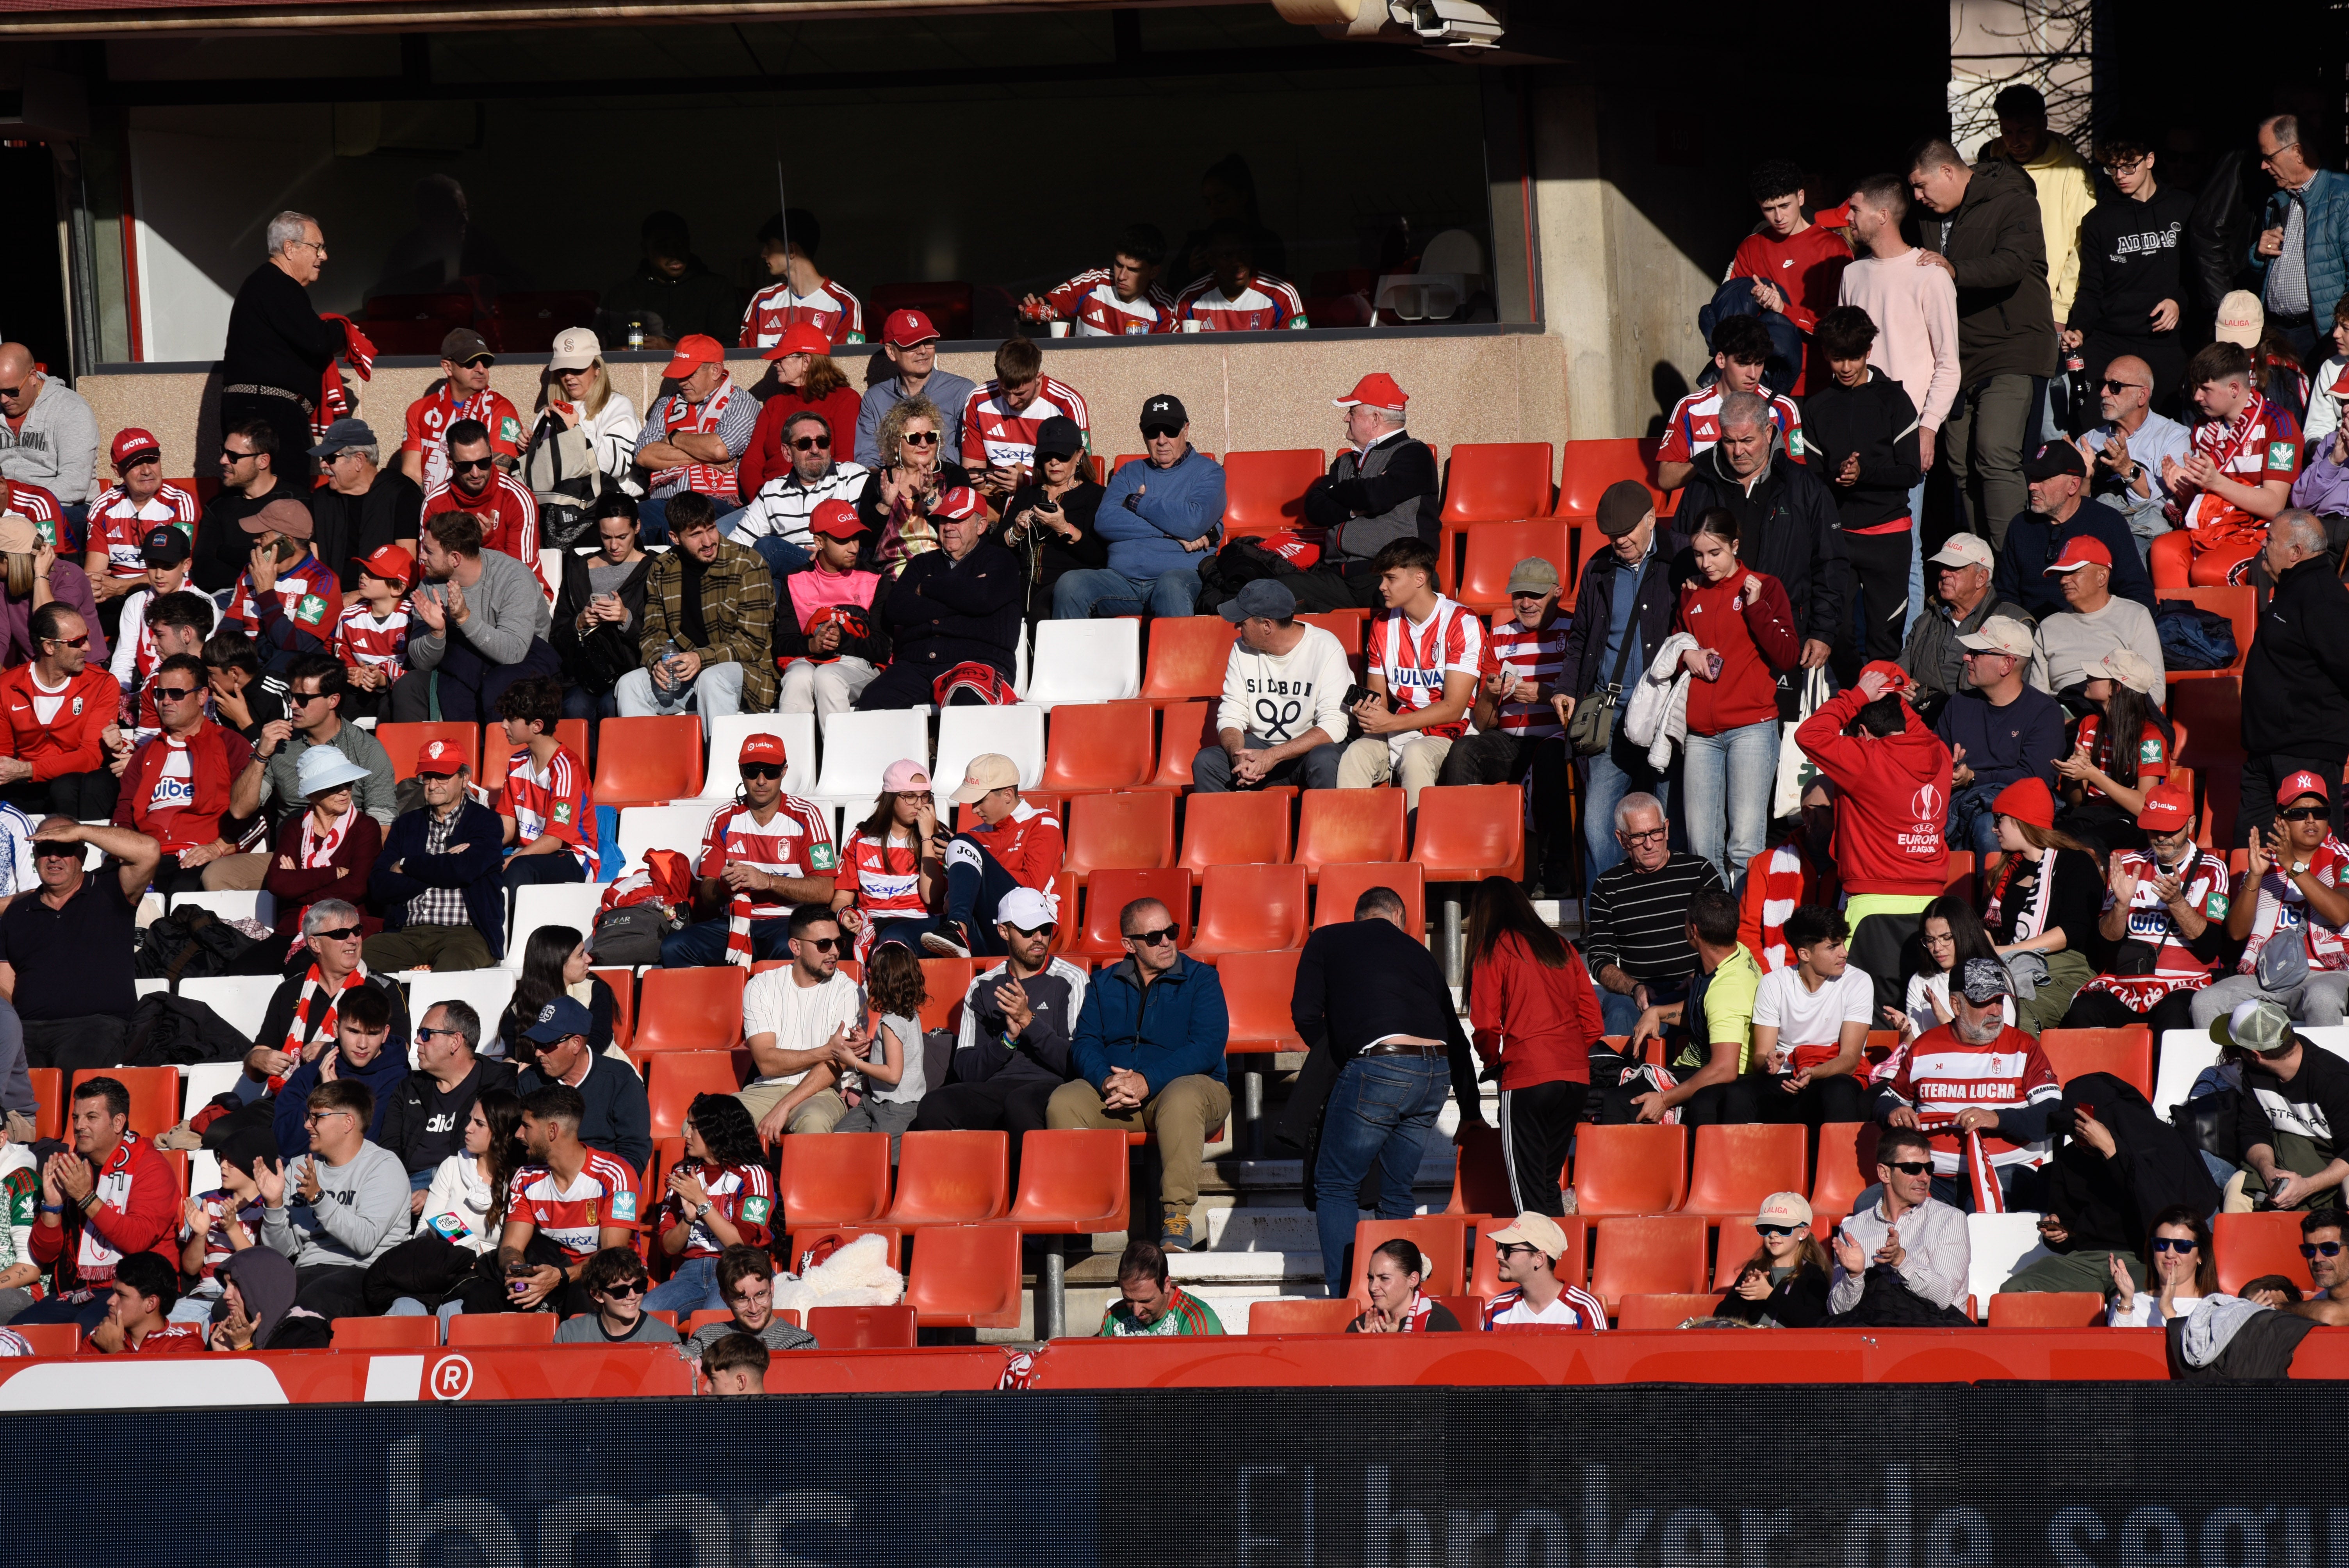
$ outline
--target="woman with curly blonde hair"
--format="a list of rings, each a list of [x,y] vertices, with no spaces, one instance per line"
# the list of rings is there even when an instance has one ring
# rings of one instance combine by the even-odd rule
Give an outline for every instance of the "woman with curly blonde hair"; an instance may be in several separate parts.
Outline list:
[[[895,577],[911,558],[938,547],[936,531],[927,512],[945,491],[970,484],[967,470],[948,458],[944,449],[946,422],[936,404],[918,395],[902,399],[884,416],[877,438],[881,466],[874,471],[859,501],[859,512],[876,542],[872,564]]]

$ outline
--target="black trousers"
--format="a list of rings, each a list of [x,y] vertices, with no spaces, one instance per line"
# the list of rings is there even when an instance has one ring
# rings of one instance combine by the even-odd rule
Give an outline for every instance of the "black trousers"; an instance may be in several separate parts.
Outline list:
[[[108,1014],[54,1020],[24,1020],[22,1024],[26,1066],[36,1068],[57,1068],[70,1071],[122,1065],[128,1045],[129,1021]]]
[[[296,1274],[296,1304],[331,1321],[336,1317],[377,1315],[368,1306],[365,1286],[367,1269],[357,1265],[322,1264],[299,1268]]]
[[[2061,1027],[2071,1028],[2125,1027],[2143,1024],[2152,1028],[2157,1051],[2167,1029],[2193,1027],[2191,1006],[2193,991],[2173,991],[2147,1012],[2137,1013],[2111,992],[2081,990],[2064,1015]]]
[[[1738,1122],[1773,1124],[1800,1123],[1816,1133],[1820,1125],[1829,1122],[1854,1122],[1870,1119],[1865,1086],[1857,1076],[1847,1074],[1815,1078],[1798,1093],[1787,1093],[1780,1078],[1764,1073],[1746,1073],[1730,1085],[1733,1114],[1723,1119]]]
[[[83,773],[66,774],[40,781],[26,779],[0,789],[0,800],[18,807],[34,819],[36,827],[46,815],[63,815],[83,821],[110,819],[118,799],[119,781],[110,771],[101,769]]]
[[[1540,881],[1550,896],[1566,897],[1579,888],[1569,889],[1567,875],[1572,846],[1568,815],[1572,786],[1571,761],[1562,738],[1523,738],[1495,730],[1455,739],[1445,758],[1437,780],[1441,785],[1518,784],[1532,777],[1534,825],[1526,856],[1527,882]]]
[[[1737,1084],[1733,1081],[1706,1086],[1695,1092],[1679,1105],[1682,1124],[1692,1127],[1709,1125],[1739,1125],[1753,1119],[1744,1112],[1736,1095]],[[1639,1119],[1633,1099],[1650,1091],[1644,1082],[1635,1082],[1630,1085],[1594,1088],[1590,1098],[1598,1109],[1593,1119],[1601,1125],[1625,1125]]]
[[[1561,1080],[1501,1091],[1499,1098],[1499,1130],[1514,1201],[1518,1212],[1557,1216],[1564,1214],[1563,1196],[1559,1184],[1577,1126],[1582,1119],[1590,1086],[1583,1081]]]
[[[1907,607],[1912,531],[1906,529],[1879,534],[1843,533],[1843,543],[1858,592],[1858,613],[1865,631],[1855,650],[1861,662],[1896,658],[1900,651]]]

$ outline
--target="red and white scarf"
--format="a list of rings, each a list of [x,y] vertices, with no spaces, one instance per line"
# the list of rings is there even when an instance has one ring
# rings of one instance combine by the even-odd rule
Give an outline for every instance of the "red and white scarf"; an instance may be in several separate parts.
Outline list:
[[[311,422],[314,439],[324,440],[326,429],[335,420],[351,415],[355,406],[333,360],[323,371],[321,387]],[[325,312],[320,319],[339,323],[344,331],[345,346],[344,356],[363,381],[371,379],[373,362],[377,350],[371,340],[347,317]]]
[[[328,830],[322,835],[317,830],[316,812],[307,812],[303,816],[298,843],[298,869],[327,869],[346,836],[357,810],[354,806],[346,810]]]
[[[664,441],[678,432],[716,434],[724,410],[739,390],[729,373],[721,376],[719,385],[698,407],[688,404],[681,394],[673,394],[662,402],[655,417],[658,427],[653,438]],[[736,490],[736,463],[711,464],[696,461],[654,473],[654,486],[662,487],[682,478],[688,489],[699,493],[731,498]]]
[[[328,995],[319,967],[314,961],[308,970],[281,1049],[299,1062],[305,1048],[305,1021],[308,1019],[315,998],[326,995],[326,1012],[307,1032],[307,1041],[324,1038],[331,1048],[336,1036],[339,995],[367,982],[367,975],[363,963],[352,969],[340,987]],[[273,1075],[268,1084],[273,1094],[282,1088],[284,1078]]]
[[[1396,1326],[1396,1332],[1426,1332],[1435,1302],[1422,1292],[1414,1291],[1412,1301]]]
[[[1918,1113],[1919,1129],[1933,1138],[1953,1138],[1959,1143],[1961,1170],[1972,1188],[1975,1213],[2004,1213],[2006,1210],[1995,1170],[1989,1159],[1980,1131],[1962,1132],[1958,1130],[1956,1113],[1921,1111]]]
[[[754,962],[751,940],[751,911],[754,906],[751,897],[746,892],[734,893],[729,903],[726,963],[749,969]]]

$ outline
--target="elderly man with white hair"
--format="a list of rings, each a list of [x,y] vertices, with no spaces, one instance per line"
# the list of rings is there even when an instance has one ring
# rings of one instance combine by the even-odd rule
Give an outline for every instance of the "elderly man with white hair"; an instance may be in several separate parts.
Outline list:
[[[319,223],[309,215],[287,210],[274,217],[266,231],[267,258],[240,284],[230,316],[222,358],[220,416],[222,429],[254,418],[267,421],[278,436],[277,449],[289,479],[307,479],[301,455],[312,445],[312,421],[328,368],[346,347],[346,331],[339,323],[321,319],[306,290],[318,277],[328,254]]]
[[[2336,834],[2341,829],[2343,789],[2336,787],[2349,755],[2349,593],[2325,555],[2325,525],[2308,511],[2291,507],[2269,523],[2263,562],[2275,584],[2248,653],[2242,676],[2241,738],[2245,752],[2236,842],[2261,841],[2278,810],[2277,792],[2294,774],[2305,771],[2328,784],[2330,818]]]
[[[1725,508],[1736,521],[1740,559],[1749,570],[1773,576],[1785,588],[1792,604],[1795,627],[1803,639],[1800,665],[1805,671],[1825,665],[1851,597],[1850,573],[1834,494],[1815,473],[1783,451],[1770,402],[1757,394],[1731,392],[1722,397],[1717,443],[1698,457],[1675,509],[1675,521],[1691,530],[1710,508]],[[1799,685],[1802,676],[1781,676]]]
[[[1651,793],[1624,794],[1614,809],[1615,833],[1624,858],[1592,881],[1584,944],[1609,1035],[1630,1036],[1646,1009],[1684,998],[1699,962],[1687,934],[1689,900],[1699,892],[1723,889],[1722,880],[1710,859],[1671,849],[1669,826],[1661,802]]]

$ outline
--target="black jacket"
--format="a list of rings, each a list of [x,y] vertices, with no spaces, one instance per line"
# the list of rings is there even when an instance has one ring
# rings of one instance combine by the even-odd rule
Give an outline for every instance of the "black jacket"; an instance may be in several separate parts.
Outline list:
[[[1040,619],[1051,614],[1051,584],[1070,571],[1106,568],[1109,545],[1097,532],[1096,516],[1106,489],[1087,478],[1060,498],[1061,515],[1080,531],[1080,538],[1071,542],[1052,529],[1039,525],[1015,542],[1009,534],[1012,520],[1046,500],[1040,485],[1028,485],[1015,491],[1002,507],[1002,521],[988,535],[991,541],[1013,551],[1027,567],[1028,599],[1031,614]]]
[[[502,878],[502,825],[497,814],[468,798],[460,803],[459,818],[448,842],[465,847],[462,854],[428,855],[429,807],[401,814],[391,825],[369,877],[369,900],[382,911],[387,932],[405,928],[408,902],[432,886],[460,889],[467,911],[482,936],[493,963],[503,956],[505,892]]]
[[[367,491],[352,497],[324,487],[311,491],[308,498],[316,526],[312,552],[336,573],[347,595],[357,588],[360,562],[380,547],[400,541],[419,539],[423,490],[412,480],[393,469],[381,469]]]
[[[646,1084],[626,1061],[599,1053],[592,1057],[588,1076],[576,1087],[586,1107],[578,1132],[582,1142],[622,1160],[642,1176],[652,1153],[651,1124]],[[554,1081],[534,1068],[521,1071],[514,1085],[517,1094],[524,1097]]]
[[[576,626],[595,591],[589,567],[601,556],[584,556],[569,550],[563,552],[556,603],[547,636],[573,683],[595,692],[608,691],[626,674],[641,665],[642,655],[637,634],[643,624],[649,572],[657,556],[647,552],[622,580],[617,593],[630,618],[625,626],[605,622],[593,625],[584,640]]]
[[[1955,269],[1961,377],[1970,390],[1997,374],[2051,376],[2056,372],[2058,339],[2052,315],[2044,233],[2035,187],[2029,172],[2004,159],[1993,159],[1975,165],[1965,194],[1954,212],[1945,216],[1920,208],[1915,214],[1923,247],[1947,256]]]
[[[510,1062],[486,1058],[477,1059],[473,1071],[452,1090],[444,1094],[430,1075],[419,1069],[409,1072],[390,1092],[373,1140],[398,1156],[411,1173],[434,1169],[449,1155],[463,1150],[465,1123],[481,1091],[491,1088],[512,1089],[517,1071]]]
[[[1728,472],[1720,444],[1699,457],[1676,508],[1676,518],[1694,523],[1710,506],[1724,506],[1738,521],[1741,558],[1751,570],[1775,577],[1787,591],[1801,637],[1834,645],[1850,596],[1849,571],[1837,510],[1828,488],[1812,469],[1790,460],[1778,447],[1775,430],[1767,465],[1750,487]]]
[[[1830,1283],[1827,1274],[1814,1264],[1804,1262],[1789,1275],[1775,1285],[1768,1296],[1758,1302],[1747,1300],[1733,1286],[1723,1292],[1713,1315],[1756,1325],[1765,1315],[1781,1327],[1804,1328],[1816,1326],[1827,1316]]]
[[[1626,568],[1609,542],[1602,542],[1586,563],[1579,579],[1572,617],[1562,655],[1566,690],[1578,698],[1596,690],[1613,676],[1606,658],[1615,575]],[[1681,586],[1696,573],[1689,539],[1659,522],[1634,599],[1643,645],[1651,657],[1671,630]],[[1635,665],[1625,669],[1626,689],[1640,674]]]
[[[346,348],[345,332],[340,324],[322,320],[304,286],[266,260],[241,283],[230,315],[221,365],[222,387],[230,391],[246,386],[270,387],[292,392],[316,405],[326,368]],[[279,454],[278,462],[287,472],[301,471],[298,454]]]
[[[2226,293],[2242,285],[2250,274],[2246,260],[2267,194],[2274,189],[2272,181],[2258,171],[2253,153],[2234,148],[2220,154],[2204,178],[2193,203],[2186,241],[2188,275],[2192,281],[2195,313],[2207,323]]]
[[[740,330],[741,304],[738,291],[697,255],[689,257],[685,272],[674,278],[641,261],[634,272],[605,292],[596,317],[600,340],[616,349],[626,347],[628,320],[640,320],[648,336],[666,336],[673,341],[696,333],[714,337],[722,345],[731,345]]]
[[[1871,367],[1860,387],[1846,387],[1830,377],[1803,401],[1803,424],[1809,470],[1827,483],[1845,530],[1866,528],[1909,516],[1908,496],[1922,476],[1918,411],[1903,387],[1878,367]],[[1858,481],[1847,490],[1835,480],[1847,455],[1859,459]]]
[[[2163,299],[2175,300],[2183,311],[2188,302],[2182,274],[2182,253],[2195,201],[2178,187],[2164,185],[2146,202],[2116,195],[2099,202],[2081,223],[2078,245],[2080,273],[2067,325],[2074,330],[2136,338],[2151,336],[2150,313]]]
[[[2243,672],[2240,733],[2246,755],[2256,757],[2280,752],[2301,758],[2336,760],[2349,758],[2349,590],[2321,554],[2295,565],[2282,574],[2259,621]]]
[[[1024,609],[1021,561],[1005,547],[983,540],[958,563],[942,549],[925,552],[909,562],[886,598],[877,605],[895,650],[895,662],[917,666],[933,680],[959,663],[975,661],[994,665],[1008,678],[1012,676]]]

